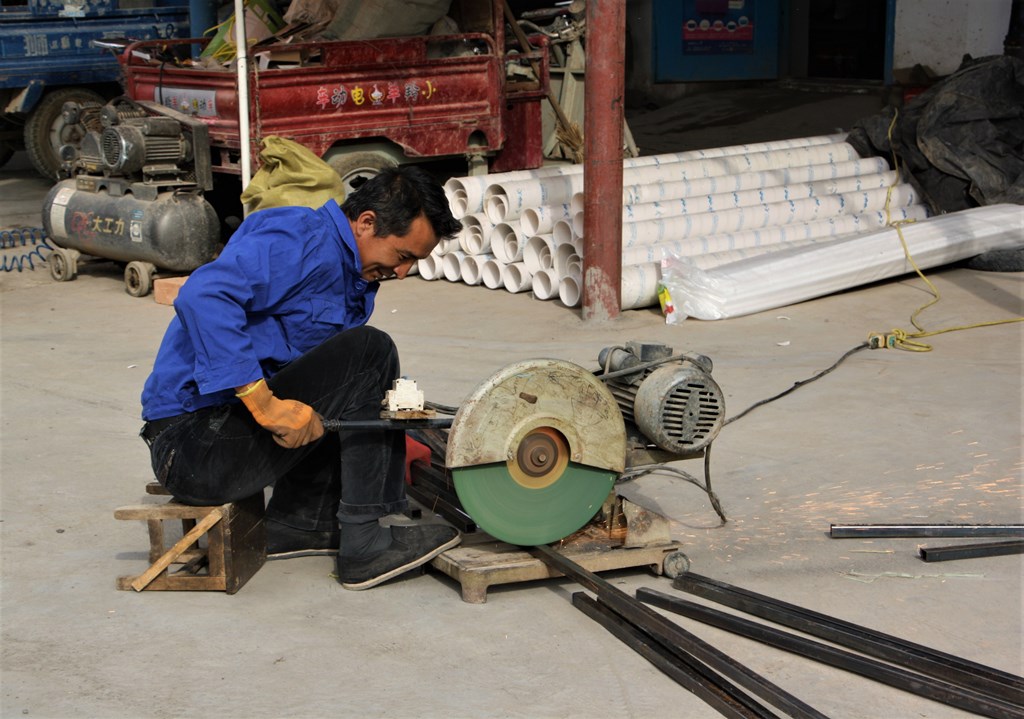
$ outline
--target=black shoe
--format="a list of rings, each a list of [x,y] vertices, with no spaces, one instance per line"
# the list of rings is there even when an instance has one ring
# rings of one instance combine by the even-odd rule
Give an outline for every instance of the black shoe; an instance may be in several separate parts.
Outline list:
[[[299,530],[271,519],[266,519],[265,524],[267,539],[266,553],[268,560],[273,560],[307,556],[333,555],[337,553],[340,540],[340,532],[337,528],[332,531],[313,531]]]
[[[357,559],[337,556],[338,580],[344,588],[352,590],[368,589],[414,568],[424,564],[444,551],[459,544],[462,536],[454,528],[439,524],[425,524],[409,526],[391,526],[392,542],[388,548],[370,557]]]

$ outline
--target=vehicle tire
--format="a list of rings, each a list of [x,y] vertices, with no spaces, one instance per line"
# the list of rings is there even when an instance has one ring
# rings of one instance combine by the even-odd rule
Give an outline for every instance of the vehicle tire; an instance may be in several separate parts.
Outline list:
[[[60,89],[47,93],[27,118],[24,129],[25,148],[34,167],[43,176],[53,180],[59,179],[60,162],[59,151],[61,146],[67,144],[79,146],[87,129],[80,124],[70,125],[64,122],[62,111],[64,103],[72,101],[82,103],[90,102],[102,105],[105,101],[101,95],[87,88],[72,87]]]
[[[346,198],[357,190],[369,179],[377,175],[382,170],[399,166],[397,160],[386,152],[380,151],[358,151],[336,155],[327,162],[343,180]]]
[[[133,297],[143,297],[149,294],[152,288],[152,278],[156,271],[156,267],[150,263],[138,261],[132,261],[125,267],[124,277],[126,292]]]
[[[56,247],[53,251],[47,258],[47,262],[51,276],[55,281],[64,282],[73,280],[77,275],[77,265],[78,253],[77,251]]]

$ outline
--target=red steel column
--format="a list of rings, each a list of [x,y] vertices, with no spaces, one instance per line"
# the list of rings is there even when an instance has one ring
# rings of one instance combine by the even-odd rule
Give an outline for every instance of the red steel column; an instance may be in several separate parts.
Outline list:
[[[584,320],[602,320],[618,318],[621,310],[621,283],[622,195],[625,47],[625,0],[586,0],[586,43],[584,141],[584,237],[582,315]]]

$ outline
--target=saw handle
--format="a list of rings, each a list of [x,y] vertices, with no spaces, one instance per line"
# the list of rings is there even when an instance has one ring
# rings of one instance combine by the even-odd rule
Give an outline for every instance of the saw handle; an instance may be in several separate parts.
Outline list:
[[[397,430],[450,428],[454,417],[448,416],[437,416],[439,417],[408,419],[395,419],[391,418],[383,419],[350,420],[334,419],[321,419],[325,432],[334,432],[360,430]]]

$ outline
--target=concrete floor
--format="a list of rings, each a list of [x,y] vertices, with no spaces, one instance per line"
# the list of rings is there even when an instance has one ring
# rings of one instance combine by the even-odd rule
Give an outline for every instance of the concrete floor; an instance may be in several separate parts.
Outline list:
[[[83,264],[76,282],[55,284],[45,269],[0,274],[2,666],[0,716],[55,717],[711,717],[719,715],[571,606],[575,584],[560,579],[491,589],[484,605],[463,603],[456,583],[432,571],[360,593],[344,591],[331,577],[332,561],[318,557],[268,563],[238,594],[116,592],[115,577],[145,569],[146,530],[141,523],[113,520],[114,507],[140,501],[152,471],[138,432],[139,394],[172,309],[124,294],[120,271],[109,262]],[[936,336],[931,353],[859,352],[826,377],[725,427],[714,446],[713,477],[729,520],[722,526],[699,489],[664,475],[649,476],[624,487],[623,494],[669,518],[694,571],[1018,674],[1023,673],[1021,556],[925,564],[916,549],[965,540],[839,540],[828,537],[829,523],[1020,523],[1022,519],[1022,325],[1012,324]],[[909,326],[909,315],[929,298],[918,278],[903,278],[760,314],[718,322],[666,325],[656,310],[629,311],[613,322],[590,324],[559,304],[477,287],[412,279],[384,284],[372,323],[393,335],[403,355],[403,369],[433,401],[455,405],[494,371],[520,358],[555,357],[595,369],[598,350],[636,338],[710,355],[731,415],[827,367],[872,332]],[[964,712],[680,619],[683,626],[833,717],[961,717]],[[934,329],[1022,315],[1022,276],[946,267],[928,273],[944,298],[920,318]],[[38,223],[38,207],[49,185],[33,176],[20,156],[0,173],[0,226]],[[690,116],[684,104],[634,118],[642,148],[674,134],[681,150],[691,138],[671,120]],[[702,146],[754,141],[767,116],[721,121],[722,133]],[[670,581],[641,569],[606,576],[625,592],[648,586],[673,594]],[[810,113],[831,124],[831,110],[852,121],[847,98],[823,98]],[[803,116],[798,130],[780,137],[829,131]],[[699,476],[699,462],[677,466]]]

